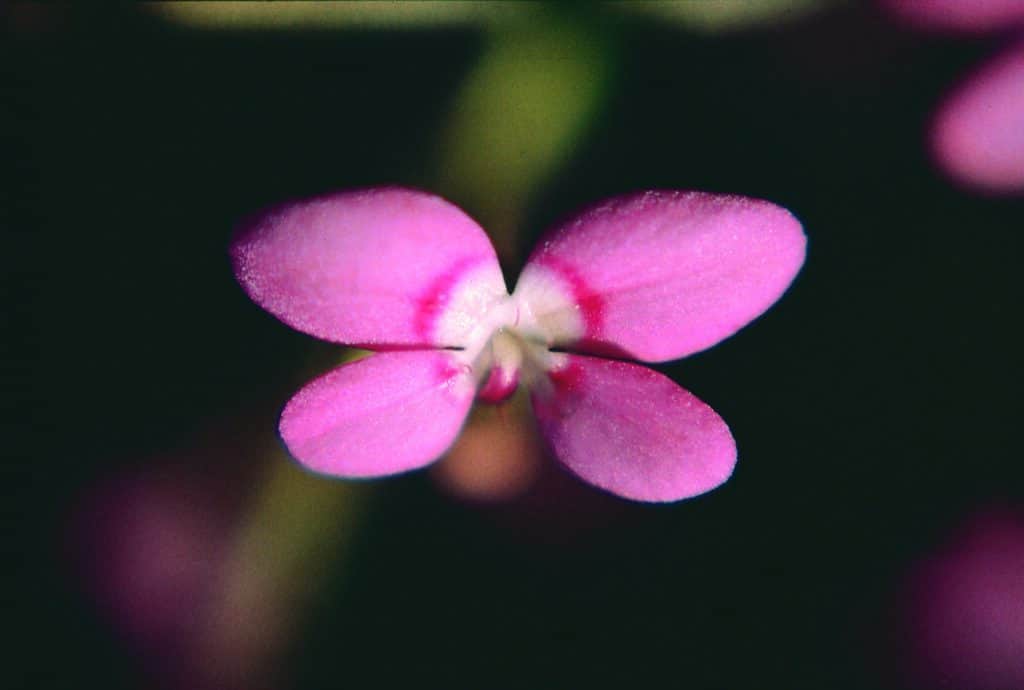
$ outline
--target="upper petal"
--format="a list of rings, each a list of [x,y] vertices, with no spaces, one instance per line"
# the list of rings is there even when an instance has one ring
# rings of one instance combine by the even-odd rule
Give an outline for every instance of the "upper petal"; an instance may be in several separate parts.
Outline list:
[[[611,352],[647,361],[666,361],[705,349],[740,329],[768,308],[788,287],[804,261],[805,239],[800,223],[785,209],[765,201],[697,192],[653,191],[611,199],[579,215],[554,230],[532,253],[514,294],[552,345],[596,352]]]
[[[1024,42],[986,65],[957,90],[938,111],[932,131],[932,144],[935,155],[942,167],[956,179],[970,186],[994,192],[1024,191]]]
[[[294,328],[322,338],[353,345],[382,346],[458,346],[489,306],[507,294],[494,249],[482,229],[461,210],[437,196],[397,187],[344,192],[278,207],[262,214],[244,226],[230,248],[236,277],[253,300]]]
[[[467,367],[462,366],[447,351],[400,351],[378,353],[336,369],[306,385],[287,403],[280,422],[281,435],[292,455],[304,465],[317,472],[346,477],[367,477],[389,475],[421,467],[437,459],[454,441],[473,401],[475,383]]]
[[[723,483],[730,476],[736,461],[736,445],[724,421],[708,406],[659,372],[631,363],[565,354],[564,366],[550,373],[550,385],[533,387],[531,398],[541,431],[560,460],[582,479],[617,495],[640,501],[672,501],[701,494]]]

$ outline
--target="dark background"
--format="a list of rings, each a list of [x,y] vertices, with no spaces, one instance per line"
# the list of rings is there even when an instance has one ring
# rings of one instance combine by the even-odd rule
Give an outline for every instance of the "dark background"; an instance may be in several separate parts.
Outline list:
[[[669,506],[628,506],[626,517],[567,541],[538,539],[442,493],[422,473],[377,483],[378,496],[355,539],[346,575],[319,597],[283,661],[297,688],[389,686],[543,687],[832,688],[899,687],[889,670],[891,597],[905,569],[979,506],[1022,501],[1017,423],[1022,199],[984,197],[957,189],[932,168],[923,143],[928,116],[947,90],[997,46],[992,40],[923,36],[899,27],[868,8],[839,8],[775,27],[706,36],[666,22],[579,14],[606,32],[619,60],[611,97],[566,167],[536,196],[521,232],[535,238],[550,222],[585,203],[638,188],[691,188],[768,198],[798,215],[809,237],[808,261],[789,294],[760,321],[713,349],[663,369],[718,410],[736,434],[741,458],[731,482],[705,496]],[[130,7],[91,13],[66,7],[25,16],[8,11],[0,48],[7,275],[16,287],[8,311],[14,408],[8,448],[28,469],[7,484],[16,520],[8,626],[19,638],[6,687],[143,687],[149,682],[130,647],[81,591],[62,544],[75,496],[95,478],[175,449],[211,423],[262,401],[254,424],[271,426],[309,359],[333,350],[281,325],[248,301],[235,283],[224,251],[236,219],[272,202],[336,189],[387,183],[422,185],[437,128],[453,93],[481,50],[481,35],[471,28],[256,33],[197,31],[165,24]]]

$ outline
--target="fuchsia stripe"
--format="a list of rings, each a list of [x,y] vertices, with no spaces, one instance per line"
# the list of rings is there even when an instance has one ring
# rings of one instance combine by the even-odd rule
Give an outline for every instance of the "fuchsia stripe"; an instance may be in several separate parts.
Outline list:
[[[450,355],[445,357],[438,359],[434,368],[436,382],[441,383],[446,383],[451,381],[462,374],[471,374],[470,368],[457,362],[453,356]]]
[[[585,339],[596,338],[601,332],[605,319],[605,299],[592,288],[582,276],[580,271],[572,264],[550,254],[541,254],[531,259],[531,263],[542,266],[562,279],[570,288],[574,302],[579,305],[585,328]]]
[[[550,379],[556,386],[556,390],[563,392],[574,392],[580,387],[584,374],[583,368],[575,358],[570,360],[566,365],[560,368],[549,370],[547,373]]]
[[[517,389],[519,381],[519,373],[517,369],[509,370],[499,366],[493,366],[486,381],[477,391],[477,399],[485,403],[496,404],[503,402],[512,396]]]
[[[455,261],[448,269],[433,280],[416,301],[416,310],[414,316],[414,328],[417,335],[429,342],[436,343],[435,334],[436,325],[441,315],[447,307],[456,288],[464,276],[490,257],[470,256]]]

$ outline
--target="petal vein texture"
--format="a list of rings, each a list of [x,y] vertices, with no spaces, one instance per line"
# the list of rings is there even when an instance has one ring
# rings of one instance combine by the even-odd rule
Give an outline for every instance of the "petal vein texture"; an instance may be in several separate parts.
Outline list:
[[[736,461],[736,446],[726,423],[707,405],[662,374],[635,364],[585,356],[567,355],[565,367],[551,373],[551,386],[534,389],[531,398],[541,431],[560,460],[583,480],[616,494],[639,501],[673,501],[704,493],[729,479]]]
[[[402,351],[379,353],[340,367],[309,383],[290,400],[282,414],[279,431],[291,454],[315,472],[346,477],[370,477],[394,474],[422,467],[437,459],[453,443],[467,415],[474,397],[474,384],[471,374],[446,351]]]
[[[492,304],[507,294],[493,247],[483,230],[458,208],[437,196],[407,189],[385,188],[344,192],[285,206],[263,213],[242,228],[231,249],[236,276],[250,297],[285,323],[303,332],[331,341],[377,349],[392,347],[459,347],[469,331]]]
[[[707,348],[736,332],[762,313],[784,293],[804,261],[805,239],[800,223],[787,211],[766,201],[696,192],[655,191],[617,198],[595,207],[553,230],[532,255],[515,290],[517,294],[543,293],[541,286],[556,281],[572,286],[576,305],[553,304],[546,314],[544,305],[534,306],[538,323],[573,323],[566,309],[581,311],[583,330],[553,327],[547,334],[552,345],[598,354],[609,354],[653,362],[679,358]]]

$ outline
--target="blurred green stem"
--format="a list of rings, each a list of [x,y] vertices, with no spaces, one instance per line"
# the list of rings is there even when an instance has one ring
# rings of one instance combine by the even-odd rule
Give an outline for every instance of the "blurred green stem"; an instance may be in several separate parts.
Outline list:
[[[615,63],[607,36],[595,25],[573,17],[550,13],[528,22],[495,26],[489,31],[483,53],[459,91],[440,137],[436,191],[469,211],[488,230],[502,260],[514,262],[522,248],[518,241],[524,214],[533,193],[544,185],[571,156],[606,99]]]
[[[528,22],[492,27],[487,36],[485,50],[460,90],[439,140],[440,151],[433,189],[468,209],[486,226],[503,260],[514,261],[520,249],[517,238],[524,212],[532,194],[546,182],[571,155],[604,100],[613,66],[606,38],[593,27],[556,14],[544,14]],[[331,480],[311,475],[300,469],[276,447],[268,453],[265,477],[259,482],[237,534],[225,570],[221,597],[214,607],[206,650],[210,662],[223,669],[225,655],[265,665],[286,642],[309,602],[344,565],[345,552],[362,521],[371,491],[366,485]],[[344,357],[347,362],[365,353],[349,349]],[[251,667],[237,671],[239,678],[259,671]]]

